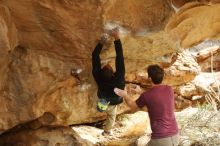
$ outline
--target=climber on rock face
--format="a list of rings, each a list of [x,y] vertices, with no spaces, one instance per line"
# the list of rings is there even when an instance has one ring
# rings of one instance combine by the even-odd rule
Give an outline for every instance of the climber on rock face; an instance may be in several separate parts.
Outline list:
[[[149,146],[178,146],[179,137],[178,132],[178,128],[176,120],[174,113],[174,92],[172,88],[170,86],[162,84],[162,83],[164,76],[164,71],[160,66],[156,65],[150,65],[147,69],[149,79],[150,79],[152,83],[152,87],[149,90],[142,93],[136,101],[134,101],[129,98],[129,94],[126,90],[122,90],[117,88],[114,89],[114,92],[118,95],[124,98],[124,99],[127,104],[131,109],[134,112],[140,109],[140,108],[147,107],[152,131],[151,139],[148,145]]]
[[[103,35],[100,40],[98,44],[96,46],[92,54],[92,73],[95,80],[97,84],[98,88],[97,94],[99,99],[97,106],[98,111],[107,113],[107,117],[105,122],[104,131],[102,134],[105,135],[111,134],[111,130],[114,125],[117,112],[117,105],[123,102],[123,98],[119,96],[114,93],[114,88],[124,89],[125,85],[125,70],[123,53],[122,46],[119,35],[119,30],[116,26],[116,28],[112,29],[109,34],[110,36],[114,37],[114,42],[116,54],[116,58],[115,63],[116,72],[113,72],[113,69],[110,64],[105,65],[102,69],[101,66],[100,54],[102,49],[108,38],[108,36],[107,35]]]

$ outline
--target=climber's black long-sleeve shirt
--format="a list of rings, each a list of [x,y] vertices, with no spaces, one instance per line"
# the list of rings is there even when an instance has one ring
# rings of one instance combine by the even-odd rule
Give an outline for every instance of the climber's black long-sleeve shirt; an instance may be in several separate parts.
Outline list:
[[[94,50],[92,54],[92,65],[93,67],[92,72],[95,80],[98,86],[98,92],[97,94],[99,98],[105,98],[109,101],[111,105],[115,105],[119,104],[124,100],[113,92],[115,87],[122,89],[124,89],[125,85],[125,70],[123,53],[122,46],[120,39],[115,41],[114,40],[116,55],[116,59],[115,63],[116,71],[113,78],[109,81],[107,82],[102,79],[101,72],[101,65],[100,56],[99,56],[103,46],[102,44],[98,43]]]

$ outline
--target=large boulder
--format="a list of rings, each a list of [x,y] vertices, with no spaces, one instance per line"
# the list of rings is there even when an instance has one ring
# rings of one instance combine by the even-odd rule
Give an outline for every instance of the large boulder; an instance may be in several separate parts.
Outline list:
[[[95,127],[87,126],[83,125],[79,126],[73,126],[73,128],[76,132],[81,138],[89,141],[95,145],[119,146],[123,146],[138,145],[138,146],[145,145],[149,142],[150,138],[151,131],[149,118],[147,113],[142,111],[141,111],[131,114],[127,114],[119,115],[116,120],[116,122],[111,135],[102,135],[100,134],[104,131]]]
[[[35,119],[39,119],[43,125],[67,125],[84,123],[97,121],[106,118],[105,114],[96,112],[96,105],[97,99],[96,92],[97,88],[91,74],[91,54],[99,36],[106,30],[119,25],[124,51],[126,70],[126,80],[130,82],[136,81],[142,85],[141,79],[147,78],[146,73],[141,73],[149,64],[156,63],[167,69],[166,83],[173,85],[178,85],[189,81],[193,79],[200,70],[194,59],[184,54],[177,44],[178,41],[184,47],[197,43],[206,38],[213,37],[217,38],[219,30],[219,15],[216,13],[219,8],[219,4],[207,5],[195,4],[186,6],[178,13],[171,17],[174,12],[167,1],[159,0],[125,0],[95,1],[91,0],[77,1],[72,1],[68,0],[60,1],[47,0],[41,1],[15,0],[2,0],[0,9],[2,13],[0,15],[0,30],[1,34],[0,51],[1,55],[0,62],[0,71],[1,75],[0,80],[0,100],[2,104],[0,108],[0,131],[3,132],[15,126]],[[103,51],[102,56],[103,62],[110,62],[113,66],[115,57],[112,40],[104,47],[108,50]],[[124,112],[127,108],[122,104],[119,109],[118,113]],[[202,21],[207,17],[205,25],[199,25],[205,21]],[[70,75],[71,70],[74,71],[74,76]],[[200,27],[188,27],[186,26],[198,26]],[[196,33],[203,29],[202,33]],[[189,21],[185,16],[189,16]]]
[[[30,129],[26,128],[22,129],[16,129],[16,131],[11,132],[1,135],[0,140],[0,145],[3,146],[9,145],[12,146],[27,146],[25,145],[32,146],[36,145],[43,146],[67,146],[71,145],[78,146],[92,146],[92,143],[84,139],[80,138],[80,137],[75,131],[68,127],[41,127],[43,128],[35,129]]]
[[[169,33],[172,38],[179,46],[184,48],[192,46],[207,39],[208,38],[214,38],[219,39],[220,17],[219,13],[218,12],[220,8],[220,4],[218,3],[214,4],[210,3],[210,4],[196,2],[192,2],[192,3],[185,4],[178,12],[168,23],[166,27],[166,31]]]
[[[0,109],[1,112],[0,117],[0,129],[2,132],[19,124],[39,118],[48,113],[56,118],[49,124],[54,125],[67,125],[92,122],[105,118],[105,114],[96,112],[96,104],[97,100],[95,83],[91,74],[91,54],[99,36],[100,36],[104,29],[109,27],[113,21],[117,21],[120,26],[135,32],[139,32],[144,28],[150,31],[162,29],[166,22],[171,11],[167,3],[161,0],[155,1],[132,1],[128,2],[122,1],[118,2],[114,1],[93,1],[89,0],[83,1],[32,1],[20,0],[16,1],[10,0],[4,0],[0,2],[2,6],[1,21],[2,27],[0,31],[2,31],[1,56],[1,92],[0,96],[2,105]],[[138,14],[136,18],[124,13],[127,9],[131,13]],[[71,69],[77,72],[75,76],[70,75]],[[119,5],[123,6],[121,9],[123,13],[117,9]],[[119,113],[124,110],[120,107]],[[158,12],[153,10],[158,8]],[[148,15],[148,19],[143,19]],[[141,9],[143,13],[139,13]]]

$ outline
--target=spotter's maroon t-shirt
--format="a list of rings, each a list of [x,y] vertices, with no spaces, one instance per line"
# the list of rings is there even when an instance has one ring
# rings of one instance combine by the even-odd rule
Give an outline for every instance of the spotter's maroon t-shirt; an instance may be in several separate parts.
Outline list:
[[[137,104],[139,108],[141,108],[145,106],[149,109],[148,110],[150,121],[152,132],[152,139],[155,139],[169,137],[177,134],[178,132],[178,128],[174,113],[174,92],[172,88],[170,86],[166,85],[158,85],[153,87],[148,91],[144,92],[136,101],[136,105]]]

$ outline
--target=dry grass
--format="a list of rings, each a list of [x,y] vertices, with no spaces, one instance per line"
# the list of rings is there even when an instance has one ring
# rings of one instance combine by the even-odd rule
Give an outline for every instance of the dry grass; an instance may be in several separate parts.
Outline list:
[[[218,111],[220,107],[220,100],[219,91],[216,93],[211,86],[209,86],[209,90],[210,92],[205,95],[205,97],[206,101],[210,104],[215,112],[219,112]]]
[[[219,146],[220,144],[220,114],[219,110],[218,112],[212,110],[212,105],[208,104],[206,105],[200,106],[197,110],[191,111],[194,113],[190,113],[190,110],[185,113],[180,117],[177,116],[178,123],[181,125],[181,131],[180,133],[181,137],[179,146]]]

